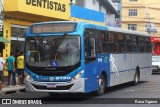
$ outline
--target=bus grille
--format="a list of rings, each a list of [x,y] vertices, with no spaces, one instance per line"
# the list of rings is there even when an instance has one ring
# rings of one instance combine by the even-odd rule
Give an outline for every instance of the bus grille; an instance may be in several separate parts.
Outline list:
[[[42,90],[69,90],[73,85],[73,84],[65,86],[57,86],[54,88],[47,88],[47,86],[44,86],[32,84],[34,88]]]

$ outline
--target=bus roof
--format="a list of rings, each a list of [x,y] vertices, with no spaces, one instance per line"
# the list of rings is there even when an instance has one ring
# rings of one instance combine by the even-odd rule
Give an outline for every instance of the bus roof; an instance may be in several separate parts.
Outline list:
[[[119,28],[108,27],[108,31],[111,31],[115,32],[113,31],[124,33],[137,35],[150,36],[149,34],[141,32],[128,30]]]
[[[106,26],[94,25],[98,27],[97,28],[109,29],[108,30],[108,31],[115,32],[125,33],[128,34],[141,35],[145,36],[149,36],[151,35],[143,32],[135,31],[133,31],[129,30],[120,28],[110,27]],[[87,24],[93,25],[95,24],[91,24],[86,22],[77,22],[80,24],[89,25]]]
[[[104,26],[93,24],[87,22],[83,22],[71,21],[52,21],[48,22],[42,22],[31,24],[30,26],[39,24],[43,24],[58,23],[77,23],[78,25],[77,26],[85,25],[84,26],[90,25],[95,26],[95,28],[104,30],[108,29],[106,30],[113,32],[117,32],[129,34],[140,35],[147,36],[151,36],[149,34],[141,32],[128,30],[127,29],[117,28],[112,27]]]

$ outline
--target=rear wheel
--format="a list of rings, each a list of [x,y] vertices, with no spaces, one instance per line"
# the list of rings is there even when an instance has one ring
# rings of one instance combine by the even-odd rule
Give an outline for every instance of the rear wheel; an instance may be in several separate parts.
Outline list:
[[[105,75],[101,75],[98,81],[98,86],[97,95],[103,95],[105,93],[106,85],[106,80],[104,76]]]

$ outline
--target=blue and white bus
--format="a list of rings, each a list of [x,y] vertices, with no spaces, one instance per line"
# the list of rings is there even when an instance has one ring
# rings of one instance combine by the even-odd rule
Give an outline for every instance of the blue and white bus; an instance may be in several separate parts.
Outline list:
[[[150,76],[152,72],[151,43],[150,35],[144,33],[103,26],[96,25],[84,22],[79,22],[61,21],[59,22],[49,22],[37,23],[33,24],[27,29],[25,41],[25,72],[27,76],[25,80],[25,86],[28,91],[36,92],[61,93],[86,93],[95,91],[99,95],[105,94],[105,88],[128,82],[138,83],[139,79],[145,77]]]

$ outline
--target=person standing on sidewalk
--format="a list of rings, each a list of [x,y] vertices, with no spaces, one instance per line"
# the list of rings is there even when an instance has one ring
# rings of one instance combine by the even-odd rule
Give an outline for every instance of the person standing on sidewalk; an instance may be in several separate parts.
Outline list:
[[[16,85],[16,75],[15,75],[16,73],[15,73],[15,58],[13,57],[13,53],[11,51],[10,56],[7,58],[7,61],[6,61],[7,67],[8,67],[8,87],[12,87],[12,85]],[[11,81],[11,80],[13,80]],[[13,84],[11,85],[11,84]],[[12,79],[11,79],[12,78]]]
[[[17,67],[18,79],[18,83],[19,85],[23,85],[24,83],[24,58],[23,51],[21,51],[20,54],[21,55],[17,57]]]
[[[5,62],[1,55],[1,52],[0,55],[0,81],[2,81],[2,86],[4,81],[3,78],[4,78],[3,75],[4,66]]]

